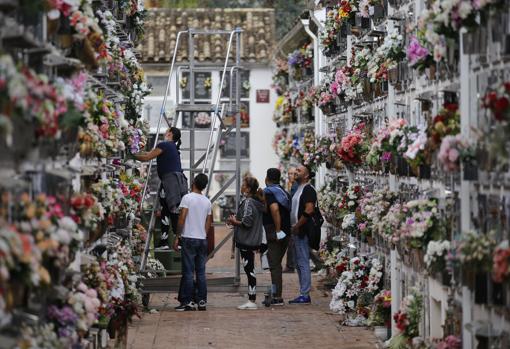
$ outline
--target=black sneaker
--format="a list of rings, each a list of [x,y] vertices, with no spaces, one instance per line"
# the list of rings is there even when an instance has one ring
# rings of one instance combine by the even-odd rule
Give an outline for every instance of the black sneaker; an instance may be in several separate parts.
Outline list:
[[[274,306],[283,306],[285,304],[282,298],[273,298],[271,301],[271,305]]]
[[[182,304],[177,307],[175,307],[175,310],[179,312],[188,311],[195,311],[196,309],[196,307],[194,303],[192,302],[187,303],[189,304]]]
[[[198,311],[206,311],[206,302],[203,300],[201,300],[198,304]]]

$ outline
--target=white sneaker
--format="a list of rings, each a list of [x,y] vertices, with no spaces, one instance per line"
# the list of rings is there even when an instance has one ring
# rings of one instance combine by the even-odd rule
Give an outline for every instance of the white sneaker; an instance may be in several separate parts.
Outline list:
[[[237,307],[237,309],[242,310],[254,310],[258,309],[258,308],[257,304],[251,301],[249,301],[244,304]]]

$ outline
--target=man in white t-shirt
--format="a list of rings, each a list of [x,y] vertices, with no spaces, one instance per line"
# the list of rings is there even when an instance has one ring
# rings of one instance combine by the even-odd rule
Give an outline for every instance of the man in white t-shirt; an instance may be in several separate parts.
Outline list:
[[[176,238],[174,244],[174,250],[178,250],[179,240],[181,244],[182,268],[182,274],[181,305],[175,309],[178,311],[186,311],[195,310],[195,305],[194,300],[198,305],[198,310],[206,310],[207,296],[207,291],[205,269],[208,248],[207,239],[207,234],[212,224],[212,220],[211,201],[201,193],[206,188],[208,181],[208,177],[204,174],[199,174],[193,179],[192,192],[183,197],[180,204],[180,213],[178,222]],[[194,283],[194,274],[196,274],[196,283]]]

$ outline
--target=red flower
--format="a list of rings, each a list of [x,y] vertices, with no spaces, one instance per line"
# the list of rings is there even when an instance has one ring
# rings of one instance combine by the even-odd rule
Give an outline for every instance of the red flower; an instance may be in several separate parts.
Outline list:
[[[458,110],[458,104],[454,103],[447,103],[449,104],[445,104],[444,107],[447,111],[454,113]]]
[[[495,118],[499,121],[500,121],[504,120],[506,112],[507,112],[510,105],[510,104],[509,100],[505,97],[501,97],[496,100],[496,101],[493,106],[493,111]]]

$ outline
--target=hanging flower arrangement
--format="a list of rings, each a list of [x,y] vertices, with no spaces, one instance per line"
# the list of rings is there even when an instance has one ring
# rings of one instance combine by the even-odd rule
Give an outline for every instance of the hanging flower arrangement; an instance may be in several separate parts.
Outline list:
[[[492,279],[493,277],[494,282],[501,283],[507,280],[510,276],[510,249],[508,240],[504,240],[498,245],[494,251],[493,256]]]
[[[277,58],[274,63],[275,65],[275,71],[272,77],[272,83],[271,87],[274,89],[278,96],[282,95],[286,92],[288,87],[289,73],[289,68],[287,60]]]
[[[275,110],[273,116],[273,121],[279,124],[287,125],[293,121],[294,117],[294,111],[292,99],[289,92],[285,92],[283,95],[278,97],[275,104]]]
[[[379,129],[373,141],[369,151],[366,157],[366,161],[369,166],[374,169],[387,168],[392,160],[397,156],[400,155],[399,147],[404,136],[404,127],[408,125],[406,119],[395,119],[389,121],[387,125]]]
[[[445,236],[445,226],[441,215],[438,208],[437,200],[413,200],[406,203],[403,208],[405,213],[405,217],[401,224],[400,228],[398,232],[400,239],[403,239],[407,243],[410,248],[417,249],[425,249],[429,241],[434,240],[439,240]]]
[[[450,135],[450,136],[457,135],[460,131],[460,114],[458,110],[458,104],[451,103],[449,104],[445,104],[438,114],[433,118],[431,123],[428,127],[427,131],[429,139],[429,144],[428,144],[430,151],[434,151],[439,148],[443,137]]]
[[[84,124],[80,129],[79,133],[80,147],[80,152],[82,156],[88,157],[92,156],[107,157],[125,149],[125,145],[123,141],[123,129],[127,128],[129,124],[124,118],[123,112],[120,107],[101,95],[97,95],[90,91],[86,102],[87,108],[84,114]]]
[[[336,150],[337,154],[345,165],[354,166],[360,166],[363,162],[365,157],[369,150],[368,139],[366,131],[366,127],[364,123],[361,123],[353,128],[347,135],[342,138],[339,145]]]
[[[462,235],[462,238],[457,249],[457,255],[463,269],[475,271],[490,271],[493,265],[492,254],[496,245],[493,231],[488,234],[482,234],[471,231]]]
[[[425,265],[429,273],[433,274],[436,273],[440,273],[446,270],[446,260],[449,253],[452,247],[450,241],[446,240],[438,241],[433,240],[428,243],[426,251],[424,258]]]

